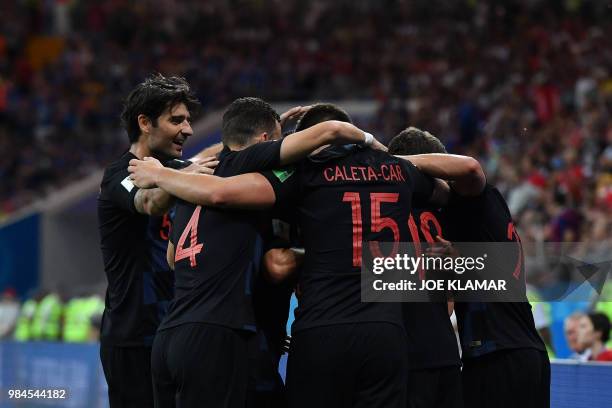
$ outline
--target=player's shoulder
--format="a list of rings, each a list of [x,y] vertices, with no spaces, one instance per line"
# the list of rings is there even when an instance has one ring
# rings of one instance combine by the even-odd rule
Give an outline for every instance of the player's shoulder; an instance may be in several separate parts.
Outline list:
[[[104,170],[103,177],[101,181],[100,188],[101,192],[105,191],[110,186],[115,183],[121,183],[129,192],[134,187],[132,182],[129,179],[129,174],[127,169],[129,165],[130,160],[137,157],[127,151],[121,157],[109,164]]]
[[[484,202],[492,200],[496,201],[501,198],[503,201],[503,197],[499,191],[496,187],[488,183],[486,183],[483,189],[479,194],[469,195],[463,195],[459,193],[454,189],[451,183],[451,204],[459,205],[460,204],[475,204],[479,202]]]
[[[127,169],[129,165],[129,161],[134,158],[137,158],[133,154],[127,151],[121,157],[107,165],[104,171],[104,176],[103,181],[108,179],[112,177],[118,173],[127,173]]]
[[[494,186],[488,183],[487,183],[481,194],[483,196],[488,208],[492,209],[495,208],[501,209],[507,217],[511,218],[510,212],[506,201],[502,193]]]
[[[327,164],[332,162],[361,163],[359,164],[368,163],[372,164],[379,163],[397,163],[402,160],[383,151],[370,148],[371,147],[352,144],[346,145],[335,145],[327,147],[315,155],[307,157],[309,158],[303,161],[304,165],[316,166],[322,164]]]

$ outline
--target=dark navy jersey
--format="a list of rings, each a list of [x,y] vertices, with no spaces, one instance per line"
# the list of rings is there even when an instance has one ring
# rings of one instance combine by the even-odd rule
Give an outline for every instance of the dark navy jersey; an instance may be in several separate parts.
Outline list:
[[[352,145],[348,146],[331,147],[291,168],[280,171],[263,173],[273,186],[279,208],[294,207],[296,211],[296,219],[302,235],[306,256],[299,279],[300,297],[292,332],[319,326],[360,322],[389,322],[404,327],[400,305],[392,303],[361,303],[361,276],[362,242],[368,241],[391,242],[411,241],[408,221],[413,200],[423,203],[430,199],[433,188],[432,179],[422,174],[410,163],[389,155],[383,152]]]
[[[410,369],[414,370],[454,366],[460,366],[461,364],[456,337],[449,316],[446,302],[407,302],[403,304],[404,320],[408,341],[408,348]],[[434,243],[437,235],[445,239],[445,223],[439,209],[432,207],[424,207],[420,208],[413,208],[411,212],[420,242]]]
[[[170,305],[168,314],[160,326],[160,331],[186,323],[199,322],[222,325],[229,328],[256,331],[256,323],[253,305],[253,293],[255,280],[259,273],[265,241],[270,233],[271,224],[269,214],[261,211],[225,210],[202,207],[180,200],[177,204],[171,239],[175,247],[175,298]],[[240,151],[234,151],[224,148],[219,157],[220,162],[215,171],[216,176],[228,177],[257,170],[273,168],[279,166],[281,141],[259,143]]]
[[[501,194],[495,187],[487,185],[480,195],[472,197],[462,197],[452,190],[449,204],[444,211],[448,227],[447,240],[459,242],[515,242],[514,250],[496,254],[488,254],[487,264],[499,269],[501,274],[508,277],[509,284],[522,286],[524,294],[525,282],[524,263],[520,239],[514,227],[509,209]],[[502,349],[533,348],[545,351],[545,347],[535,327],[531,307],[525,295],[525,302],[476,302],[456,303],[455,308],[464,358],[474,357]]]
[[[150,345],[160,322],[172,297],[173,275],[166,261],[166,254],[170,222],[168,215],[161,217],[144,215],[137,212],[134,203],[134,198],[138,190],[129,179],[127,168],[130,160],[137,157],[127,151],[119,160],[109,165],[105,170],[97,203],[100,239],[105,271],[108,283],[101,329],[101,342],[111,345],[122,346],[135,346]]]

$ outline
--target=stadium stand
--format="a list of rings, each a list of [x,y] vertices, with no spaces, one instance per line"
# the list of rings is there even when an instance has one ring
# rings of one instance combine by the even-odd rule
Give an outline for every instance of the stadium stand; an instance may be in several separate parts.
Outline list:
[[[152,71],[184,75],[196,90],[207,115],[238,96],[255,95],[277,102],[353,99],[374,106],[374,111],[358,119],[360,124],[385,141],[410,124],[427,130],[441,138],[452,152],[476,156],[486,169],[488,179],[504,193],[525,243],[560,242],[610,243],[612,227],[612,25],[609,2],[580,0],[560,1],[505,1],[492,4],[481,0],[351,1],[181,1],[54,1],[7,2],[0,12],[0,221],[9,219],[25,207],[101,169],[128,146],[118,120],[123,95]],[[586,401],[611,401],[608,393],[611,367],[570,364],[553,366],[553,407],[578,407]],[[106,393],[94,350],[82,345],[51,345],[56,359],[45,368],[39,384],[56,375],[86,397],[92,386]],[[99,300],[90,293],[62,303],[62,326],[53,323],[45,336],[50,339],[72,339],[76,342],[94,341]],[[1,296],[0,315],[14,323],[1,326],[0,337],[32,340],[31,328],[22,319],[35,321],[40,299],[22,296],[19,315],[12,290]],[[18,372],[33,372],[35,364],[44,364],[45,356],[31,344],[18,341],[0,343],[1,377],[7,384]],[[581,303],[545,307],[557,358],[570,356],[563,332],[563,320],[575,310],[598,309],[612,318],[611,302]],[[18,256],[24,263],[22,279],[27,279],[37,267],[26,251]],[[84,372],[89,372],[93,386],[75,381]],[[8,232],[14,241],[27,241],[27,237]],[[11,266],[0,257],[0,271]],[[0,278],[0,291],[8,286]]]

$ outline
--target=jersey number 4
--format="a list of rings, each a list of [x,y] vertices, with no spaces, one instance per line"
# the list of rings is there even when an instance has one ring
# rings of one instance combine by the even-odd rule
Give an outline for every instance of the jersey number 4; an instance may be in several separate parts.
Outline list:
[[[178,242],[175,254],[175,262],[184,259],[189,258],[191,268],[195,267],[197,264],[196,255],[200,253],[203,248],[203,244],[198,244],[198,226],[201,209],[201,206],[197,206],[193,214],[181,235]],[[190,235],[190,246],[185,248],[185,242]]]

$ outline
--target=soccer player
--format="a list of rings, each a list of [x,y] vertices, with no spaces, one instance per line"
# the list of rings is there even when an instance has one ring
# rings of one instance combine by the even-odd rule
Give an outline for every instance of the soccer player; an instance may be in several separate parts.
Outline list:
[[[295,208],[307,255],[299,281],[301,295],[294,325],[287,381],[290,407],[405,407],[407,362],[406,341],[400,304],[393,303],[362,303],[360,277],[361,241],[411,241],[408,223],[412,201],[444,200],[444,185],[424,175],[409,163],[382,152],[352,145],[327,148],[296,166],[282,171],[248,174],[223,179],[214,177],[185,177],[173,171],[167,171],[154,161],[131,161],[130,171],[136,184],[145,187],[158,186],[186,201],[223,207],[267,208],[274,205]],[[457,157],[433,158],[451,179],[472,171],[472,158]],[[302,117],[301,124],[316,123],[314,106]],[[302,132],[314,130],[331,121],[315,124]],[[321,113],[321,120],[329,119],[328,112]]]
[[[168,250],[168,261],[175,269],[175,297],[170,306],[168,314],[161,324],[153,345],[152,366],[156,407],[244,407],[246,402],[248,378],[250,368],[249,359],[253,357],[249,352],[257,333],[257,321],[253,304],[254,283],[258,276],[264,248],[271,224],[268,213],[250,211],[230,211],[204,207],[180,200],[176,204],[175,220]],[[300,159],[326,143],[373,143],[372,136],[347,123],[328,122],[302,132],[297,132],[280,140],[281,128],[278,114],[263,100],[256,98],[239,98],[228,107],[223,116],[222,127],[222,140],[224,145],[215,174],[226,177],[257,170],[274,169]]]
[[[541,408],[549,406],[550,379],[550,365],[545,346],[536,330],[530,306],[525,295],[525,300],[521,302],[456,302],[455,306],[462,349],[463,370],[462,381],[464,405],[471,408],[508,407],[526,407]],[[464,190],[451,183],[451,194],[448,205],[443,209],[445,239],[458,242],[515,242],[511,264],[495,263],[493,267],[500,267],[508,270],[508,276],[525,289],[525,275],[521,244],[506,203],[497,189],[485,183],[480,188]],[[422,133],[418,143],[422,144],[421,151],[438,152],[444,147],[437,138],[429,134],[425,138]],[[520,274],[511,277],[517,269]],[[506,254],[502,254],[502,258],[507,258]]]
[[[441,408],[462,407],[461,378],[461,363],[455,334],[450,320],[446,303],[438,302],[408,302],[403,304],[406,330],[408,338],[408,357],[410,370],[408,380],[408,408]],[[413,155],[431,153],[447,153],[441,142],[430,134],[419,129],[411,127],[397,134],[389,143],[389,153],[396,155]],[[414,207],[411,212],[418,241],[434,244],[440,242],[447,229],[440,208],[435,206]],[[477,193],[484,187],[485,179],[482,172],[465,183],[457,182],[453,183],[454,189],[467,193],[471,191]]]
[[[140,84],[129,94],[121,117],[130,141],[129,151],[105,169],[98,199],[98,216],[104,267],[108,282],[101,331],[100,357],[107,382],[111,407],[153,407],[150,365],[151,347],[154,335],[173,293],[173,276],[165,260],[170,222],[166,213],[172,202],[171,196],[160,189],[141,190],[130,182],[126,168],[131,159],[153,156],[163,161],[180,158],[185,141],[192,135],[191,117],[200,105],[183,78],[154,75]]]

